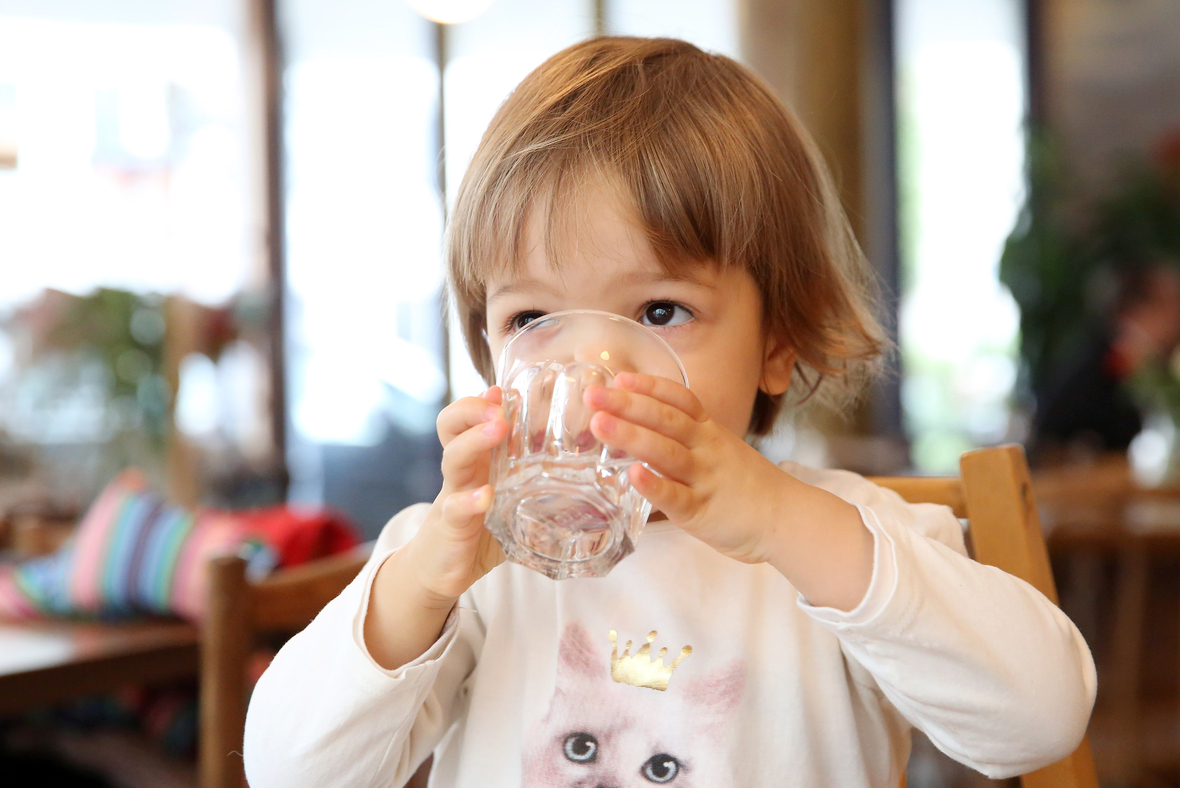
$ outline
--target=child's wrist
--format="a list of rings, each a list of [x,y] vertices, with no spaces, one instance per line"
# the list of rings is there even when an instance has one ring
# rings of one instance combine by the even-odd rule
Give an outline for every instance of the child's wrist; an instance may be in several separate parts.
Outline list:
[[[399,590],[408,605],[428,612],[449,611],[457,603],[459,596],[448,594],[438,589],[438,583],[432,583],[428,572],[423,571],[430,563],[420,554],[421,542],[414,538],[392,557],[398,563],[390,570],[397,573],[402,580]]]
[[[851,611],[862,600],[871,578],[873,563],[873,536],[865,526],[855,506],[827,491],[792,478],[780,488],[785,495],[775,497],[777,512],[767,548],[767,562],[785,576],[813,605]]]
[[[364,640],[370,656],[384,669],[393,670],[419,657],[438,639],[454,604],[446,605],[442,599],[432,603],[423,598],[406,559],[408,545],[389,556],[378,569],[372,585],[364,627]]]
[[[799,513],[801,487],[807,487],[789,474],[783,473],[781,483],[775,486],[774,493],[764,499],[764,522],[770,523],[763,548],[764,561],[782,572],[784,564],[789,562],[791,556],[798,552],[797,538],[795,532]]]

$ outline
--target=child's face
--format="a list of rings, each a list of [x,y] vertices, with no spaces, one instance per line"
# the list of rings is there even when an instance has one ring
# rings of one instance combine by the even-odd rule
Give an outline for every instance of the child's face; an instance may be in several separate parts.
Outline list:
[[[741,437],[746,435],[757,390],[766,370],[764,385],[770,393],[781,393],[789,382],[791,364],[784,359],[785,354],[763,336],[761,301],[755,282],[746,271],[702,266],[688,270],[691,278],[673,278],[661,267],[628,201],[603,184],[589,189],[579,200],[562,248],[560,270],[549,264],[540,220],[526,222],[523,264],[516,273],[506,272],[488,283],[487,337],[495,359],[513,332],[542,314],[571,309],[595,309],[632,318],[656,331],[677,352],[687,372],[691,388],[712,419]]]

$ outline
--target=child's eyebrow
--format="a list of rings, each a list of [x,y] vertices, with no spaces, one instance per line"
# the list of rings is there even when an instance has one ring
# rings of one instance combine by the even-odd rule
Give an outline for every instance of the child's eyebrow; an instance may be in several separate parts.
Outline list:
[[[622,286],[659,284],[668,282],[685,283],[713,290],[717,290],[717,285],[686,272],[661,272],[636,272],[617,278],[617,283]],[[488,303],[502,296],[520,293],[539,293],[556,294],[554,290],[542,282],[531,279],[518,279],[495,290],[487,299]]]
[[[553,290],[545,284],[535,280],[527,279],[521,279],[498,288],[486,299],[489,303],[499,297],[517,293],[542,293],[555,294]]]
[[[657,272],[636,272],[619,278],[619,284],[628,284],[645,285],[667,283],[683,283],[703,287],[714,291],[718,287],[713,283],[694,275],[689,271],[661,271]]]

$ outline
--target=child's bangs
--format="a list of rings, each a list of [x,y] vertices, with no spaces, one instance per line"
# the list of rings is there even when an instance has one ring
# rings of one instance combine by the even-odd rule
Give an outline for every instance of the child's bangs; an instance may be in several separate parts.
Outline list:
[[[490,279],[519,273],[528,255],[528,238],[533,236],[530,225],[536,221],[545,249],[545,258],[553,269],[560,271],[585,235],[582,222],[588,210],[585,202],[590,191],[605,188],[615,192],[620,204],[646,235],[658,262],[670,275],[683,276],[702,265],[721,264],[704,250],[710,244],[694,231],[698,223],[683,204],[653,197],[671,190],[620,176],[622,165],[608,162],[587,153],[567,150],[538,152],[500,182],[496,201],[485,216],[487,221],[475,223],[467,243],[471,254],[461,256],[465,265],[460,269],[465,286],[482,291]],[[673,167],[660,167],[666,172]]]

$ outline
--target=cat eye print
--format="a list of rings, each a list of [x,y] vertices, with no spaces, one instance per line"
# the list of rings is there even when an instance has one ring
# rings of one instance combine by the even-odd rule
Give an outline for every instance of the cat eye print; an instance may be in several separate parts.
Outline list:
[[[665,754],[657,754],[648,759],[643,765],[641,773],[650,782],[662,784],[671,782],[676,778],[681,768],[681,764],[675,757]]]
[[[572,762],[581,763],[592,763],[596,761],[598,752],[598,743],[594,735],[582,732],[569,734],[565,739],[563,745],[563,751],[566,758]]]

